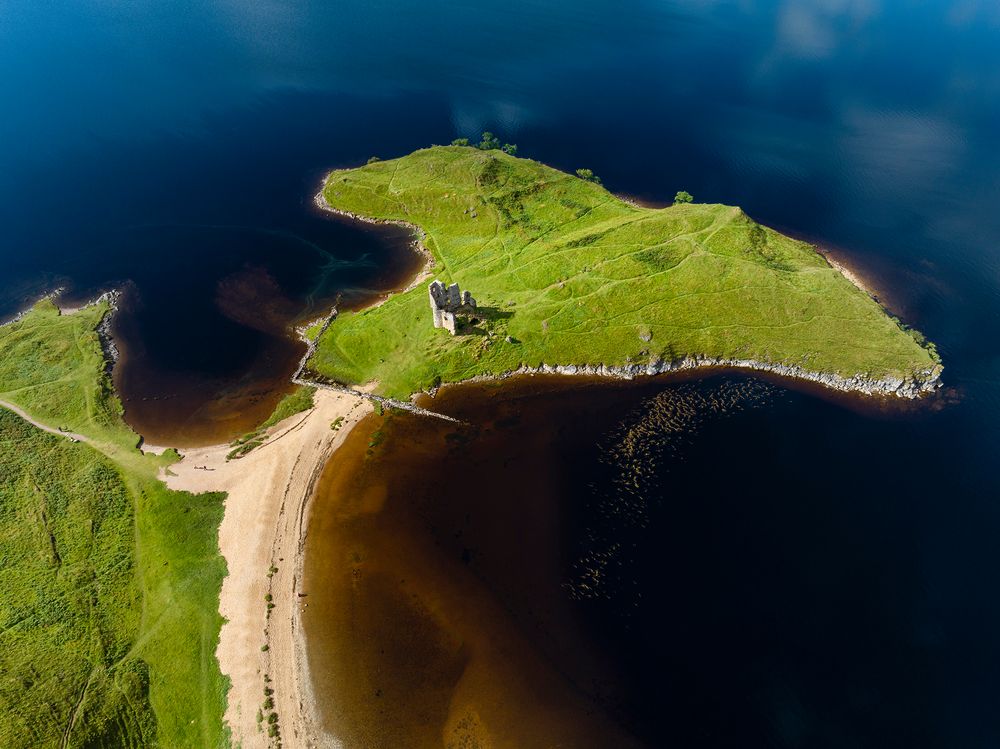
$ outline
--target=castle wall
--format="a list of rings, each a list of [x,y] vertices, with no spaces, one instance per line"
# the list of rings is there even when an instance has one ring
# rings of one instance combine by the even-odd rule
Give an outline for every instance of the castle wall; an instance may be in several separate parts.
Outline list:
[[[435,328],[446,328],[452,335],[456,334],[457,324],[456,313],[469,312],[476,308],[476,301],[468,290],[462,292],[456,282],[447,287],[437,279],[428,285],[429,302],[432,312],[432,321]]]

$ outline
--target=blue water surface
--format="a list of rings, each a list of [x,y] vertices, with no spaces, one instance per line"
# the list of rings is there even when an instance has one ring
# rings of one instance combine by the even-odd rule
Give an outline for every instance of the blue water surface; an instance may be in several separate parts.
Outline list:
[[[128,336],[136,367],[163,374],[163,388],[219,394],[287,373],[299,351],[279,324],[255,328],[225,307],[229,292],[278,298],[278,324],[324,310],[342,289],[356,294],[385,285],[386,264],[400,256],[393,243],[313,213],[310,200],[325,169],[491,130],[527,155],[565,169],[592,168],[611,190],[665,203],[682,188],[701,201],[737,204],[763,222],[844,253],[897,313],[936,343],[945,363],[948,404],[919,418],[877,420],[826,403],[772,413],[773,450],[755,446],[756,464],[777,500],[764,511],[736,513],[742,540],[774,534],[787,541],[751,547],[777,568],[806,560],[824,569],[789,597],[787,587],[759,604],[779,621],[796,621],[796,648],[836,648],[831,659],[793,658],[775,637],[725,653],[724,669],[748,700],[736,707],[729,687],[709,710],[677,710],[656,742],[679,738],[708,746],[993,747],[1000,745],[1000,485],[996,469],[1000,428],[1000,6],[988,0],[888,2],[882,0],[409,2],[57,1],[6,0],[0,7],[0,312],[5,318],[54,285],[79,298],[130,281]],[[856,570],[861,558],[879,585],[853,596],[835,573],[842,563]],[[832,601],[846,613],[837,632],[800,612]],[[809,491],[808,480],[831,470],[858,474],[835,492]],[[748,733],[724,717],[745,715],[749,703],[759,719]],[[852,512],[821,528],[815,522],[846,505]],[[712,517],[723,536],[735,532],[722,512]],[[726,731],[698,733],[703,719],[727,725]],[[854,533],[865,538],[863,557],[851,556]],[[830,543],[806,548],[793,539],[823,537]],[[205,404],[180,400],[196,421]]]

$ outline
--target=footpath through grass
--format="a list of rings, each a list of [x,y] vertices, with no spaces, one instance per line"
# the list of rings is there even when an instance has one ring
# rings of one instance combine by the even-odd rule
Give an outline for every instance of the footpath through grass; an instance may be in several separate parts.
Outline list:
[[[0,409],[0,729],[0,747],[216,747],[228,744],[222,719],[227,685],[214,657],[221,620],[217,601],[226,565],[218,552],[217,535],[225,495],[169,491],[156,477],[159,468],[177,456],[143,456],[135,447],[139,438],[121,421],[122,410],[106,376],[96,329],[108,306],[100,303],[64,316],[49,302],[41,302],[21,320],[0,328],[0,398],[19,406],[37,421],[85,435],[90,445],[41,432],[5,409]]]
[[[595,183],[501,152],[454,146],[423,149],[404,157],[331,173],[322,192],[331,207],[367,217],[419,224],[435,261],[435,277],[471,291],[481,305],[475,321],[455,337],[432,327],[426,289],[423,285],[369,309],[340,315],[321,337],[308,367],[312,372],[347,384],[378,380],[381,393],[401,398],[436,384],[547,364],[619,366],[694,356],[761,361],[835,375],[926,380],[941,369],[936,354],[833,268],[812,247],[757,224],[738,208],[721,205],[681,204],[660,210],[628,205]]]

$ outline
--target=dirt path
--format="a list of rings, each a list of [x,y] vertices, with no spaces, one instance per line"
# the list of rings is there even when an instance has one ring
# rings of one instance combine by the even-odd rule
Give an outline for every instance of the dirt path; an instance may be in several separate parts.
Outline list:
[[[54,435],[63,437],[75,442],[83,442],[92,443],[90,439],[82,435],[76,433],[55,428],[42,423],[34,419],[23,410],[17,406],[7,401],[0,399],[0,406],[4,407],[39,429],[46,432]]]

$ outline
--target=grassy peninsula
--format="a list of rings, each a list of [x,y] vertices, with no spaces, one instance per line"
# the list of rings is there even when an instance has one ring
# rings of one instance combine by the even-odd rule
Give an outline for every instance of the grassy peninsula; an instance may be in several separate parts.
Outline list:
[[[15,322],[0,327],[0,398],[50,429],[66,429],[84,437],[80,442],[44,431],[0,407],[0,699],[0,745],[7,747],[50,746],[81,747],[125,746],[214,747],[228,743],[222,720],[227,683],[213,657],[222,620],[216,608],[225,565],[218,551],[217,535],[225,495],[171,491],[156,478],[159,468],[174,461],[177,455],[149,456],[137,451],[138,438],[121,419],[122,409],[110,386],[96,329],[109,308],[104,301],[65,315],[46,300]]]
[[[433,276],[471,291],[480,303],[475,322],[454,337],[432,327],[425,285],[391,297],[378,307],[341,314],[321,336],[307,367],[312,374],[349,384],[377,381],[380,393],[400,398],[437,384],[549,365],[600,367],[638,371],[646,367],[708,358],[756,365],[891,392],[899,383],[912,391],[934,380],[942,368],[936,354],[915,332],[906,330],[808,245],[760,225],[736,207],[685,203],[662,209],[641,208],[617,198],[595,182],[495,150],[452,146],[423,149],[403,157],[330,173],[320,195],[328,208],[369,219],[418,225],[434,261]]]

